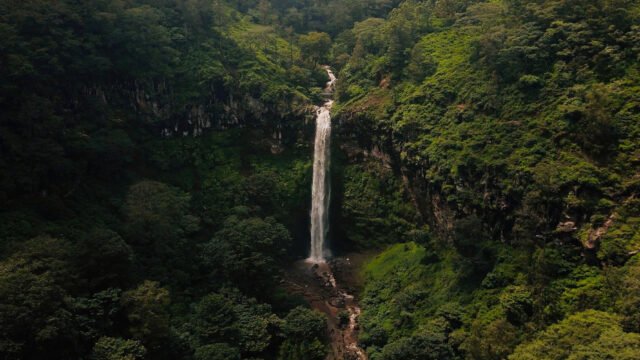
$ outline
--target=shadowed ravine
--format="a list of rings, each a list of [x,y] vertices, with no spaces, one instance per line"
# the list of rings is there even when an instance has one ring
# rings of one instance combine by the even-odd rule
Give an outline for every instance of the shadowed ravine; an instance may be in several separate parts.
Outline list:
[[[352,291],[347,291],[336,278],[335,273],[352,274],[352,268],[349,259],[336,258],[329,261],[327,259],[331,254],[326,243],[329,227],[329,210],[331,191],[329,172],[331,157],[330,147],[331,139],[331,108],[334,103],[331,99],[337,79],[329,67],[325,66],[329,79],[325,88],[326,103],[317,109],[313,172],[311,218],[311,234],[310,253],[308,259],[296,263],[285,281],[291,292],[303,296],[312,308],[322,312],[327,316],[328,333],[331,341],[331,350],[327,356],[327,360],[357,360],[366,359],[366,354],[358,345],[358,319],[360,311]]]

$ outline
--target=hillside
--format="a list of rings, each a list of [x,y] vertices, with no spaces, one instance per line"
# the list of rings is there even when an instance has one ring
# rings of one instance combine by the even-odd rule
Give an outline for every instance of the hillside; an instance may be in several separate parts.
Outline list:
[[[385,18],[361,21],[334,48],[352,51],[340,72],[338,117],[346,140],[390,164],[419,210],[419,222],[431,230],[409,230],[386,238],[388,243],[409,242],[391,247],[364,269],[368,282],[364,295],[362,324],[365,331],[361,339],[372,359],[594,359],[599,358],[636,359],[638,351],[638,227],[639,100],[638,3],[629,2],[571,1],[497,1],[466,4],[466,10],[449,14],[424,2],[407,1]]]
[[[102,0],[96,1],[0,0],[0,249],[0,357],[4,359],[82,359],[105,360],[178,359],[210,360],[225,359],[516,360],[640,359],[640,37],[640,4],[633,0],[357,0]],[[319,174],[316,121],[321,112],[330,130],[322,145],[322,170]],[[320,201],[322,226],[311,234],[313,201]],[[318,233],[324,248],[307,258]],[[325,65],[337,75],[334,92]],[[322,193],[311,195],[320,176]],[[335,340],[343,330],[350,338]]]

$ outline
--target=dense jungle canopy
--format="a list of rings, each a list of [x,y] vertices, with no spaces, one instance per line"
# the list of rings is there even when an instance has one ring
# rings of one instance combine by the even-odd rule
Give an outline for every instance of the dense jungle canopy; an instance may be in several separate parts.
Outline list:
[[[291,263],[308,255],[315,106],[323,103],[328,65],[338,77],[332,112],[331,200],[329,237],[334,255],[364,254],[367,261],[352,275],[360,279],[359,344],[371,360],[640,360],[640,1],[631,0],[0,0],[0,359],[62,359],[123,360],[160,359],[216,360],[229,359],[324,360],[331,349],[324,316],[286,288],[284,279]]]

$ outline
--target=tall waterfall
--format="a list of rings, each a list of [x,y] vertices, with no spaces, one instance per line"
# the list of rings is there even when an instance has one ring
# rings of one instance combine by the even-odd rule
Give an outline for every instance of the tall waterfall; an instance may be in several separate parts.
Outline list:
[[[330,111],[333,104],[333,100],[327,100],[322,107],[317,109],[313,172],[311,220],[311,247],[309,261],[316,262],[324,262],[325,257],[329,255],[329,251],[325,243],[328,234],[329,226],[329,209],[331,188],[330,185],[329,171],[331,155],[330,153],[331,123]],[[330,80],[327,84],[325,91],[328,95],[332,94],[337,79],[331,70],[327,67],[325,67]]]

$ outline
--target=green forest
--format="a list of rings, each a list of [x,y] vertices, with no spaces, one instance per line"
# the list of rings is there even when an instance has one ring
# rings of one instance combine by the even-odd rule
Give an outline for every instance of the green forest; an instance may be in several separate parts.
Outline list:
[[[0,0],[0,360],[29,360],[640,360],[640,1],[627,0]],[[332,127],[326,199],[328,270],[320,269],[326,289],[357,303],[337,303],[312,289],[292,292],[295,265],[309,256],[317,158],[317,109],[330,109]],[[340,310],[337,314],[310,300],[311,295]],[[328,71],[339,79],[328,88]],[[347,340],[336,346],[336,332]]]

